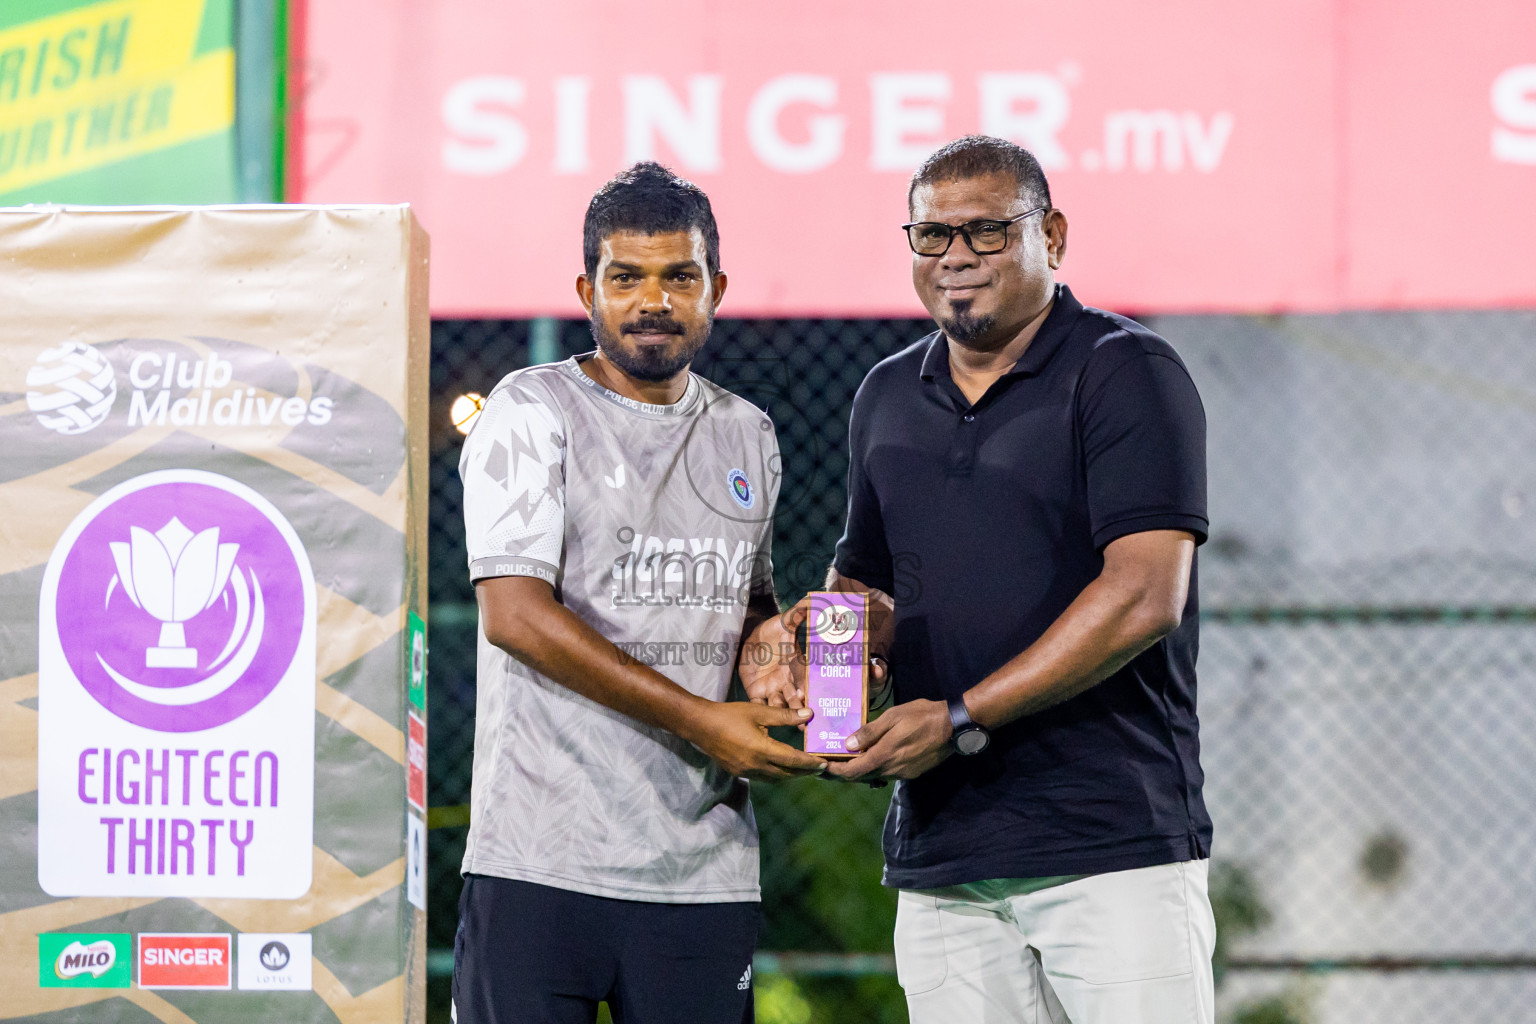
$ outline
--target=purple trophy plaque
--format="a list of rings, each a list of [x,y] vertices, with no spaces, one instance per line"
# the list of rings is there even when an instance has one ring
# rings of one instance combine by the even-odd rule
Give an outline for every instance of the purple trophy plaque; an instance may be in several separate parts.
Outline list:
[[[846,747],[846,739],[866,722],[867,702],[866,595],[855,593],[811,592],[807,626],[807,704],[814,714],[806,726],[805,751],[832,759],[855,757]]]

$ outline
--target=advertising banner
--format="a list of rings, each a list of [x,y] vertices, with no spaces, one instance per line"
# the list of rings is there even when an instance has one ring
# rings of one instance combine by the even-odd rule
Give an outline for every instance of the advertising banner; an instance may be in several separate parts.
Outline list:
[[[579,315],[572,280],[581,267],[581,219],[595,187],[632,161],[657,158],[707,190],[720,220],[728,315],[919,315],[901,225],[910,173],[941,142],[978,131],[1015,140],[1039,156],[1072,229],[1063,276],[1086,301],[1130,313],[1536,304],[1536,56],[1536,6],[1524,0],[1490,0],[1412,13],[1384,0],[1263,0],[1255,3],[977,0],[954,12],[907,0],[723,4],[694,0],[655,10],[591,0],[560,4],[336,0],[308,5],[303,177],[296,194],[309,201],[411,201],[435,227],[434,312],[446,316]],[[1426,221],[1453,202],[1456,249],[1442,260]]]
[[[17,0],[0,6],[0,207],[35,201],[86,203],[229,202],[237,199],[235,0]]]
[[[40,208],[0,210],[0,450],[0,795],[0,1019],[29,1019],[89,1003],[92,1020],[379,1022],[420,1020],[424,1012],[425,597],[426,240],[407,207]]]

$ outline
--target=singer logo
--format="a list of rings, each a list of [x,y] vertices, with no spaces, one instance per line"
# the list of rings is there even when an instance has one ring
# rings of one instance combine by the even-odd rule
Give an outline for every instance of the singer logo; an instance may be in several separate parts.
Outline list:
[[[232,987],[231,935],[227,934],[139,934],[138,983],[141,988],[186,989],[228,989]]]
[[[623,74],[616,92],[588,76],[564,75],[548,80],[493,74],[476,75],[453,83],[442,98],[441,112],[447,135],[440,152],[443,169],[459,176],[494,176],[512,170],[540,148],[553,149],[556,175],[587,173],[593,148],[605,144],[594,129],[620,137],[624,163],[654,159],[664,145],[686,171],[717,173],[726,169],[725,153],[732,148],[752,155],[767,171],[796,176],[820,172],[855,159],[847,150],[852,139],[868,139],[867,167],[872,171],[911,173],[943,140],[973,129],[1029,147],[1046,170],[1122,171],[1213,172],[1219,168],[1236,120],[1232,111],[1121,109],[1103,113],[1103,149],[1090,149],[1073,156],[1064,140],[1074,112],[1072,91],[1085,72],[1070,60],[1052,70],[985,72],[975,76],[974,121],[960,121],[960,92],[970,90],[966,77],[937,69],[836,76],[790,72],[755,81],[728,81],[719,74],[691,74],[679,82],[650,74]],[[746,87],[751,97],[739,122],[724,99],[730,88]],[[594,95],[619,121],[588,116]],[[535,128],[553,127],[553,138],[539,138]],[[867,94],[868,107],[857,107],[849,98]],[[550,101],[550,116],[529,110]]]
[[[408,713],[407,760],[407,795],[410,806],[425,814],[426,724],[414,711]]]
[[[1497,161],[1517,164],[1536,165],[1536,62],[1507,68],[1495,78],[1491,91],[1492,110],[1498,123],[1492,131],[1492,154]]]

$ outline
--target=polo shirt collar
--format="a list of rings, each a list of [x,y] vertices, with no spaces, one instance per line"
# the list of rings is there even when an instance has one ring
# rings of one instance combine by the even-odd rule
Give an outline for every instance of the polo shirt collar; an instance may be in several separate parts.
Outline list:
[[[1066,284],[1058,283],[1055,287],[1054,305],[1020,359],[1005,377],[1039,374],[1070,333],[1084,307],[1075,298]],[[933,335],[923,359],[920,375],[923,380],[931,381],[938,377],[950,378],[948,343],[941,329]]]

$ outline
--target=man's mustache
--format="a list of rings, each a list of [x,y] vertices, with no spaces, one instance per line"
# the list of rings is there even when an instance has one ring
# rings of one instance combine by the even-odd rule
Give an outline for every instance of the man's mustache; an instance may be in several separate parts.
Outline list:
[[[683,334],[684,330],[681,324],[670,318],[662,317],[642,317],[641,319],[623,324],[620,329],[623,334],[644,333],[660,333]]]

